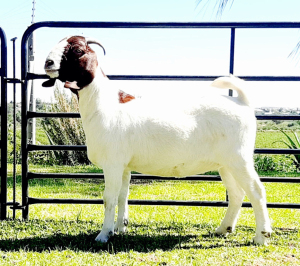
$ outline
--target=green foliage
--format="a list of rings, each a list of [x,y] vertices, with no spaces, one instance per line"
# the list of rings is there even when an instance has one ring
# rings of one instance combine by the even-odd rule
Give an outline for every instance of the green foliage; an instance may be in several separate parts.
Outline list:
[[[8,124],[8,148],[7,159],[9,163],[12,163],[13,161],[13,152],[14,154],[13,147],[13,126],[12,124]],[[16,162],[19,163],[20,163],[20,159],[21,141],[21,131],[17,129],[16,136]]]
[[[257,127],[258,131],[267,130],[274,130],[276,131],[280,129],[283,130],[288,130],[286,129],[295,130],[300,130],[300,120],[291,121],[279,120],[273,120],[275,121],[267,120],[260,120],[258,121],[257,122]]]
[[[281,130],[279,131],[284,135],[286,139],[284,140],[278,141],[276,141],[284,144],[290,149],[300,149],[300,141],[298,136],[296,132],[295,131],[291,131],[294,137],[294,139],[291,138],[285,131]],[[300,170],[300,154],[297,154],[293,155],[293,161],[296,167]]]
[[[81,120],[77,118],[51,118],[42,120],[42,126],[46,134],[51,145],[85,145],[85,136],[82,125]],[[73,165],[78,164],[89,164],[89,161],[87,157],[86,152],[70,151],[52,151],[50,154],[53,162],[57,164]],[[62,92],[59,88],[55,88],[55,103],[50,106],[50,112],[79,112],[78,101],[74,95],[70,99],[63,90]]]
[[[255,168],[259,173],[268,172],[273,172],[278,177],[279,173],[286,174],[291,173],[295,173],[299,172],[296,167],[293,163],[293,161],[290,155],[254,155]]]

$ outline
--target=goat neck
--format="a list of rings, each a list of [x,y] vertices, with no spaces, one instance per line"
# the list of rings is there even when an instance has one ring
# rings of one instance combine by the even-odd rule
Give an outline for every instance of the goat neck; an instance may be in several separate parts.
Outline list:
[[[103,117],[106,114],[111,113],[112,110],[117,110],[119,104],[117,96],[118,92],[117,88],[114,88],[113,83],[109,81],[109,80],[105,75],[104,77],[100,68],[98,68],[96,72],[95,76],[91,83],[86,86],[78,91],[79,99],[79,106],[80,112],[82,119],[89,119],[89,117],[92,117],[94,112],[101,113]]]

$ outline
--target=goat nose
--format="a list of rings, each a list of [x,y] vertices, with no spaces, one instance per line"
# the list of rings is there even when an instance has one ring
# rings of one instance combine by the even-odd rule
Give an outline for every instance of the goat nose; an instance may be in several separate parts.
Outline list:
[[[52,66],[53,64],[54,66],[54,61],[52,60],[47,60],[45,64],[45,68],[48,68]]]

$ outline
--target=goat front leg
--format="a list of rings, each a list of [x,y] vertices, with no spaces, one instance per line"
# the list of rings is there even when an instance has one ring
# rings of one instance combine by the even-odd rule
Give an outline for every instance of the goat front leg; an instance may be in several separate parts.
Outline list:
[[[95,240],[104,243],[108,241],[110,237],[114,235],[114,227],[115,209],[122,184],[122,175],[123,169],[118,169],[117,165],[106,169],[104,169],[105,181],[105,188],[103,196],[104,205],[105,213],[104,221],[101,233],[97,236]]]
[[[115,231],[121,233],[125,233],[129,221],[128,218],[128,201],[129,187],[131,176],[131,172],[129,171],[124,171],[122,179],[122,185],[120,193],[118,199],[118,216],[117,221],[115,225]]]

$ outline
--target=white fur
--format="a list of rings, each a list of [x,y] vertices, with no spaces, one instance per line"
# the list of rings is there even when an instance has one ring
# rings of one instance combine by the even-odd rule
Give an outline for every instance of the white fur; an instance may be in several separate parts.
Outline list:
[[[47,69],[47,73],[50,77],[51,78],[56,78],[59,76],[59,72],[58,71],[60,68],[60,64],[62,59],[63,53],[65,48],[68,43],[66,39],[67,38],[65,38],[56,45],[55,46],[51,51],[46,59],[46,61],[51,60],[55,63],[54,64],[50,66],[52,67]]]
[[[260,244],[265,244],[272,231],[267,211],[265,191],[254,168],[253,154],[256,132],[256,120],[248,99],[243,89],[244,85],[243,81],[234,77],[218,78],[211,85],[220,88],[232,89],[238,92],[238,97],[231,97],[209,94],[204,96],[196,92],[185,94],[184,89],[180,95],[163,93],[149,97],[145,96],[126,103],[119,103],[118,92],[114,82],[104,77],[99,68],[92,82],[79,91],[79,106],[87,143],[89,159],[96,165],[103,168],[105,179],[104,203],[105,215],[102,231],[97,237],[96,241],[107,242],[114,231],[125,232],[128,221],[128,205],[127,201],[131,171],[135,171],[152,175],[180,177],[197,174],[209,171],[218,170],[226,187],[229,197],[229,206],[225,217],[216,233],[221,235],[225,235],[234,230],[245,193],[250,198],[255,214],[257,227],[254,242]],[[53,78],[57,77],[64,48],[67,44],[66,39],[58,44],[50,54],[47,59],[55,62],[44,69]],[[118,217],[114,227],[115,209],[118,204]]]
[[[250,199],[255,212],[257,226],[255,242],[263,245],[271,232],[270,222],[267,214],[265,192],[257,174],[254,169],[253,158],[253,153],[256,131],[256,121],[253,110],[249,105],[249,101],[240,85],[242,81],[236,78],[219,78],[211,85],[223,88],[228,88],[237,90],[239,94],[237,98],[222,96],[181,95],[180,97],[164,96],[157,95],[156,99],[143,97],[124,104],[120,104],[117,97],[118,89],[114,87],[113,83],[99,74],[91,83],[79,92],[79,105],[87,142],[89,160],[98,166],[103,168],[105,176],[105,189],[103,198],[105,203],[105,217],[102,232],[97,236],[96,241],[106,242],[114,231],[125,232],[128,219],[127,197],[131,171],[136,171],[147,174],[163,176],[174,176],[181,177],[218,169],[229,194],[230,201],[227,213],[221,225],[216,232],[223,235],[234,230],[242,201],[246,192]],[[115,208],[117,204],[119,208],[117,221],[114,228],[114,220]]]

